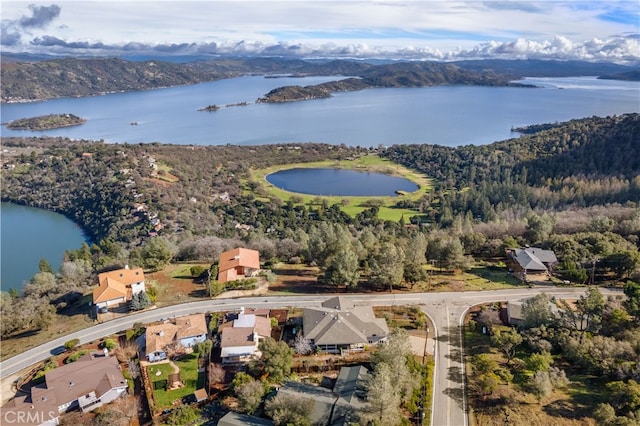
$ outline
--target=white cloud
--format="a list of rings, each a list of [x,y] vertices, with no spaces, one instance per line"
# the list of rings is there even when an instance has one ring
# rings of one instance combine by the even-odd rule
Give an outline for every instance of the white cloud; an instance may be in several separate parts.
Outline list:
[[[470,57],[535,57],[604,60],[640,60],[638,41],[640,10],[637,1],[540,1],[536,2],[510,1],[339,1],[329,0],[247,1],[243,0],[209,1],[58,1],[53,4],[28,1],[3,1],[2,41],[4,51],[30,50],[44,53],[83,52],[99,54],[102,50],[113,54],[123,49],[130,51],[137,45],[141,50],[223,53],[261,54],[307,56],[385,56],[418,59],[450,59]],[[37,22],[43,25],[20,26],[20,22]]]

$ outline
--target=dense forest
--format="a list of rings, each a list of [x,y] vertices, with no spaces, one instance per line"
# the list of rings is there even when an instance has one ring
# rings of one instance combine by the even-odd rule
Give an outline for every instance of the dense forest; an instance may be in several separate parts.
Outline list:
[[[95,244],[67,252],[61,271],[40,270],[17,303],[3,303],[3,322],[3,336],[36,326],[34,318],[48,318],[47,313],[34,314],[34,309],[65,308],[71,294],[75,298],[93,286],[92,273],[128,264],[156,271],[171,261],[215,262],[222,251],[241,245],[259,250],[267,265],[280,261],[303,262],[321,267],[321,279],[329,285],[374,289],[402,288],[425,280],[424,264],[433,263],[444,269],[465,269],[474,263],[503,258],[505,247],[536,245],[555,250],[559,260],[556,276],[577,283],[593,282],[615,284],[628,279],[640,282],[640,213],[639,114],[601,118],[596,117],[546,125],[513,139],[483,146],[446,147],[427,145],[410,145],[376,149],[318,144],[247,146],[179,146],[155,144],[109,144],[53,138],[3,138],[2,200],[55,210],[69,216],[83,227]],[[294,195],[284,200],[268,194],[264,183],[254,179],[251,171],[269,166],[323,160],[345,160],[376,154],[423,172],[432,179],[433,188],[415,202],[398,202],[398,207],[414,209],[415,215],[396,222],[379,219],[375,200],[369,200],[359,214],[347,215],[341,203],[331,205],[321,197],[306,203]]]

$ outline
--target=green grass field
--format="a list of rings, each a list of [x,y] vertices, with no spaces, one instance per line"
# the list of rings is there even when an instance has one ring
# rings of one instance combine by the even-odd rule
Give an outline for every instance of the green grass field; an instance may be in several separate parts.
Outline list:
[[[153,364],[148,367],[156,404],[158,410],[171,407],[174,401],[179,400],[186,396],[193,394],[197,388],[204,387],[204,373],[198,373],[198,358],[197,354],[189,354],[174,363],[179,367],[180,371],[181,379],[185,386],[181,388],[169,391],[166,390],[166,383],[169,375],[173,373],[173,368],[169,363],[159,364]],[[160,371],[159,375],[156,374]]]
[[[338,204],[345,213],[352,217],[367,209],[366,202],[374,200],[381,205],[378,215],[379,218],[385,220],[398,221],[404,216],[406,222],[412,216],[419,215],[418,211],[407,209],[400,209],[394,207],[397,202],[403,200],[416,201],[431,189],[431,181],[425,175],[374,155],[368,155],[352,160],[343,160],[339,161],[331,160],[309,163],[299,163],[275,166],[252,171],[251,181],[258,185],[258,192],[265,200],[274,197],[284,201],[291,201],[299,205],[304,204],[308,205],[326,201],[328,205]],[[319,196],[289,192],[276,187],[267,182],[266,178],[269,174],[292,168],[336,168],[374,173],[379,173],[406,178],[418,185],[419,189],[413,192],[394,196],[379,196],[371,197],[349,196]]]

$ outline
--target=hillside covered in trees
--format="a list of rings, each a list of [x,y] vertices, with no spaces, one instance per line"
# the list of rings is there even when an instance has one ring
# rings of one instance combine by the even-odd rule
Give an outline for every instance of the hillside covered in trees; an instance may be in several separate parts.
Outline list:
[[[313,61],[278,58],[219,58],[205,61],[176,63],[153,60],[141,61],[132,61],[116,58],[97,58],[83,59],[71,58],[44,60],[31,59],[27,61],[16,60],[2,61],[0,97],[1,102],[19,102],[66,97],[94,96],[107,93],[144,90],[165,87],[193,84],[246,75],[261,75],[276,76],[285,74],[301,76],[317,75],[334,76],[349,76],[355,78],[331,82],[313,89],[314,96],[327,92],[357,90],[366,87],[420,87],[444,84],[453,84],[505,86],[511,81],[527,76],[548,76],[607,75],[611,78],[630,78],[625,73],[634,71],[632,67],[613,64],[569,61],[462,61],[454,63],[422,62],[394,62],[381,64],[347,60]],[[306,93],[300,99],[308,98],[310,94]]]

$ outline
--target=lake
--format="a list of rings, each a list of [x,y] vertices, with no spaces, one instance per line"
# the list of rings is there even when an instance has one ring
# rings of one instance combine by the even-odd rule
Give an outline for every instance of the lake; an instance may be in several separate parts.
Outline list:
[[[1,202],[0,208],[1,268],[0,277],[2,291],[7,291],[11,288],[21,289],[24,282],[29,281],[33,275],[37,273],[40,259],[46,259],[55,271],[59,269],[64,253],[68,249],[78,249],[87,240],[80,227],[63,215],[45,210],[18,205],[11,203]]]
[[[268,182],[279,188],[292,192],[315,195],[340,196],[395,196],[397,191],[413,192],[419,189],[416,184],[404,178],[377,173],[362,172],[351,170],[324,168],[293,168],[269,174],[266,178]]]
[[[20,104],[4,104],[0,105],[3,123],[20,118],[57,113],[71,113],[89,120],[84,125],[41,132],[1,129],[2,136],[64,136],[76,139],[102,140],[113,143],[146,143],[155,142],[179,144],[212,145],[230,144],[241,145],[317,142],[367,147],[400,143],[423,143],[455,146],[471,144],[480,145],[516,136],[510,130],[514,126],[561,121],[578,118],[640,112],[640,83],[597,79],[593,77],[553,78],[526,78],[524,82],[542,86],[537,88],[453,86],[377,89],[337,93],[331,98],[279,104],[254,104],[255,100],[274,88],[286,85],[308,85],[336,79],[335,77],[273,78],[250,76],[188,86],[83,98],[69,98]],[[248,101],[248,106],[225,107],[213,112],[197,111],[211,104],[226,105]]]

